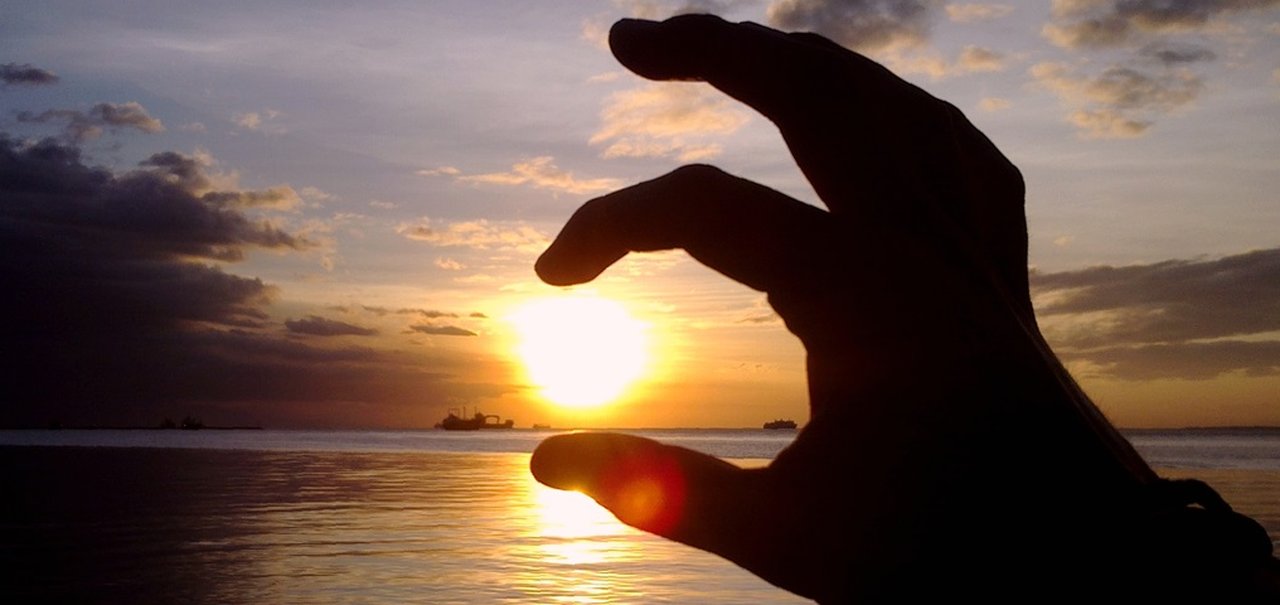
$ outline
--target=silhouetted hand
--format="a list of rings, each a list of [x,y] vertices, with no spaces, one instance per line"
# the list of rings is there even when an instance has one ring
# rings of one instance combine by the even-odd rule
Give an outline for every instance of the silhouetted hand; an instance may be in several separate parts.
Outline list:
[[[777,125],[795,158],[829,212],[709,166],[693,165],[591,201],[578,210],[537,264],[538,274],[551,285],[586,283],[629,252],[679,248],[725,275],[762,292],[807,350],[811,419],[797,438],[768,468],[745,470],[703,454],[628,435],[580,433],[549,438],[536,450],[531,464],[534,475],[549,486],[586,492],[628,524],[719,554],[783,588],[821,601],[880,600],[931,594],[1010,594],[1056,576],[1043,570],[1073,556],[1073,545],[1102,530],[1154,475],[1074,385],[1039,335],[1028,294],[1023,182],[1019,172],[956,108],[910,85],[879,65],[814,34],[786,34],[697,14],[660,22],[622,20],[610,31],[611,50],[625,66],[647,79],[704,81],[761,112]]]

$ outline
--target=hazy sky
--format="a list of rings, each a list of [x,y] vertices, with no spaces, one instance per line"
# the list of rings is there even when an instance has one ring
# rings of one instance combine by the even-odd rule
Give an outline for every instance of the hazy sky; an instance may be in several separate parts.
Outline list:
[[[227,2],[18,0],[0,8],[0,275],[6,286],[3,321],[7,366],[0,424],[146,423],[193,413],[212,423],[281,426],[429,426],[461,404],[529,423],[606,426],[753,426],[776,417],[806,418],[803,353],[758,294],[704,269],[678,252],[636,256],[581,291],[619,300],[647,326],[654,357],[640,381],[618,401],[596,410],[567,410],[543,401],[525,379],[508,315],[527,300],[556,293],[533,276],[532,262],[572,211],[591,197],[694,161],[707,162],[816,203],[771,123],[701,83],[649,83],[622,71],[604,47],[608,26],[619,17],[711,12],[791,30],[814,30],[870,56],[965,111],[1026,174],[1034,291],[1043,329],[1082,383],[1111,417],[1125,427],[1280,423],[1280,0],[1069,0],[1037,5],[899,0],[452,2]]]

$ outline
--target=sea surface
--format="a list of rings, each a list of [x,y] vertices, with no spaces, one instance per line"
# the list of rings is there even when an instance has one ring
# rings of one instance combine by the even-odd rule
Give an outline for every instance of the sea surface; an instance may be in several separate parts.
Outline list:
[[[0,603],[180,603],[184,605],[283,603],[315,604],[664,603],[731,604],[805,603],[717,557],[628,528],[581,494],[554,491],[537,484],[528,473],[529,453],[551,431],[515,430],[472,433],[432,431],[178,431],[124,430],[0,431]],[[1280,430],[1130,431],[1130,440],[1164,476],[1204,478],[1235,507],[1263,523],[1275,541],[1280,539]],[[724,430],[626,431],[725,457],[745,466],[762,465],[793,439],[794,431]]]

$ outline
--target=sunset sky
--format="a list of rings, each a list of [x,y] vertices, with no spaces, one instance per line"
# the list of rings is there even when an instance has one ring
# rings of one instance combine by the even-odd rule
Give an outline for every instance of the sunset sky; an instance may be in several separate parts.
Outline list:
[[[518,354],[519,310],[531,300],[565,294],[538,281],[532,263],[577,205],[593,197],[691,162],[706,162],[818,204],[771,123],[703,83],[649,83],[624,71],[606,50],[605,33],[615,19],[704,12],[824,35],[884,63],[904,77],[961,108],[1022,169],[1027,182],[1033,294],[1047,338],[1104,411],[1122,427],[1280,424],[1280,0],[1070,0],[1047,3],[950,3],[926,0],[754,0],[553,2],[105,1],[17,0],[0,8],[0,270],[6,372],[0,392],[0,426],[148,424],[193,413],[209,423],[299,427],[430,427],[454,406],[554,426],[757,426],[766,419],[807,417],[802,351],[758,293],[728,281],[678,252],[634,255],[572,295],[620,302],[641,326],[650,355],[635,382],[615,402],[576,409],[549,402],[532,386]],[[570,335],[578,315],[543,324]]]

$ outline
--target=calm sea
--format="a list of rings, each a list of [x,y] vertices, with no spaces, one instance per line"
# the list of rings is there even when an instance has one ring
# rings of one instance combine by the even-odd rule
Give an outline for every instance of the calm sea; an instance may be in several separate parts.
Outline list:
[[[0,603],[180,603],[184,605],[272,603],[442,603],[673,603],[740,604],[804,602],[716,557],[626,528],[582,495],[549,490],[534,482],[527,471],[529,451],[551,432],[519,430],[463,434],[434,431],[0,431],[0,469],[4,490],[0,527]],[[1275,540],[1280,538],[1280,431],[1232,430],[1228,431],[1148,431],[1129,433],[1137,448],[1166,476],[1197,476],[1210,482],[1238,509],[1262,521]],[[654,430],[633,432],[753,465],[763,463],[788,443],[795,433],[752,430]]]

